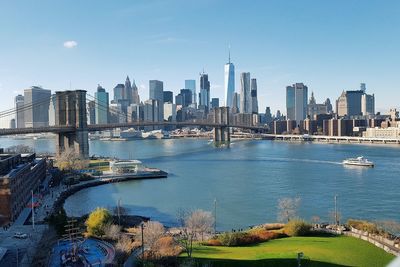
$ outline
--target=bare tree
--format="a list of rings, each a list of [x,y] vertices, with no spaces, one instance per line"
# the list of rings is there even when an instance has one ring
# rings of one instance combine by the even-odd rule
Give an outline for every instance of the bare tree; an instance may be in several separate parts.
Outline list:
[[[201,237],[202,240],[205,234],[211,233],[213,228],[214,218],[211,213],[206,211],[201,210],[197,210],[193,212],[178,211],[178,221],[180,228],[180,232],[177,237],[177,241],[186,252],[189,258],[191,257],[193,248],[193,242]]]
[[[144,245],[149,248],[152,249],[157,241],[158,240],[165,234],[165,229],[163,225],[159,222],[155,221],[149,221],[144,223],[143,236],[144,234]],[[140,242],[142,242],[140,233],[139,236]]]
[[[210,234],[213,230],[214,218],[211,212],[201,210],[197,210],[193,212],[192,212],[188,218],[187,217],[186,225],[190,228],[196,233],[196,238],[198,239],[200,237],[202,242],[205,234]]]
[[[104,231],[105,233],[105,237],[110,239],[113,240],[118,240],[121,235],[121,227],[117,225],[114,224],[110,224],[106,226]]]
[[[295,198],[283,198],[278,200],[278,221],[285,222],[289,222],[291,219],[296,217],[299,206],[300,206],[301,198],[297,197]]]
[[[88,166],[88,161],[85,159],[74,150],[75,149],[67,148],[61,154],[56,156],[55,161],[56,159],[56,165],[59,169],[71,171],[72,170],[77,170],[85,168]]]
[[[8,153],[20,154],[23,153],[30,153],[34,152],[33,148],[26,145],[21,144],[17,145],[11,146],[6,149]]]

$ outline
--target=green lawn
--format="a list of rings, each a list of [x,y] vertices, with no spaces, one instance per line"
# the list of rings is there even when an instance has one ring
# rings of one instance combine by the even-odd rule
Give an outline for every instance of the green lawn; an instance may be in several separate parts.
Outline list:
[[[278,239],[252,246],[240,247],[226,247],[196,246],[193,251],[193,256],[202,262],[207,263],[211,262],[213,266],[279,266],[296,266],[297,252],[303,252],[305,258],[302,263],[302,266],[363,266],[368,267],[381,266],[385,266],[395,257],[365,241],[351,237],[343,236],[334,236],[332,237],[294,237]]]

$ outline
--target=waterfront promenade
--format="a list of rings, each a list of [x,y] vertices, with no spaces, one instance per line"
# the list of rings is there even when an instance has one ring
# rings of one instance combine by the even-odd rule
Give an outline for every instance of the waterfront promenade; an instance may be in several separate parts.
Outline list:
[[[355,144],[359,143],[378,144],[400,144],[400,139],[394,138],[369,138],[365,137],[347,136],[337,136],[315,135],[286,135],[282,134],[278,135],[272,134],[260,134],[261,137],[265,139],[277,140],[286,141],[308,141],[324,143],[350,143]]]

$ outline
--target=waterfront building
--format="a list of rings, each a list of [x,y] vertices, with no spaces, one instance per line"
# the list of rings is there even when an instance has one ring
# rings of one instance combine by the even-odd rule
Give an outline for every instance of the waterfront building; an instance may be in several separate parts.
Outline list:
[[[366,131],[363,132],[363,137],[370,138],[383,138],[400,139],[400,123],[398,122],[396,127],[390,127],[384,128],[376,127],[370,128],[366,128]]]
[[[231,107],[231,109],[234,105],[234,104],[233,100],[235,91],[235,68],[233,63],[231,62],[230,57],[230,50],[229,52],[229,56],[228,63],[225,64],[224,69],[224,83],[225,101],[224,105],[227,107]]]
[[[108,123],[109,109],[109,94],[102,86],[98,85],[97,90],[95,93],[95,118],[96,124],[106,124]]]
[[[175,122],[176,120],[176,104],[174,104],[170,102],[166,102],[165,104],[164,102],[164,121]]]
[[[88,102],[88,121],[90,125],[96,124],[96,101],[94,100]]]
[[[137,173],[143,170],[144,167],[143,166],[142,162],[138,160],[116,160],[110,162],[110,171],[114,173],[115,174],[122,174],[133,173]]]
[[[286,86],[286,99],[287,115],[287,119],[292,120],[298,121],[304,120],[307,116],[307,111],[308,91],[308,87],[301,83],[296,83],[291,86]]]
[[[196,86],[196,81],[194,80],[192,80],[188,79],[190,80],[185,80],[185,89],[188,89],[192,91],[192,103],[195,104],[197,103]]]
[[[301,128],[303,129],[305,133],[310,134],[312,135],[317,133],[318,131],[318,124],[316,120],[312,120],[308,118],[303,121],[303,124]]]
[[[200,85],[199,104],[199,109],[204,110],[205,114],[207,114],[209,110],[210,100],[210,82],[207,74],[203,72],[204,73],[200,74]]]
[[[24,90],[24,101],[25,105],[24,110],[25,112],[24,117],[25,123],[25,127],[45,127],[49,125],[49,112],[48,114],[49,109],[51,94],[51,90],[47,90],[37,86],[33,86],[30,88]]]
[[[159,102],[156,104],[158,112],[158,115],[154,118],[158,119],[155,121],[163,121],[164,116],[163,113],[164,98],[163,91],[163,82],[158,80],[150,80],[149,83],[149,98],[153,100],[157,100]]]
[[[241,83],[240,102],[240,113],[251,113],[251,96],[250,77],[250,73],[248,72],[242,72],[241,75],[240,79]]]
[[[18,154],[14,155],[8,154],[0,154],[0,225],[6,224],[15,220],[21,212],[31,201],[31,191],[37,191],[40,184],[46,177],[46,162],[44,158],[36,158],[36,153],[30,154]]]
[[[252,78],[251,81],[251,113],[256,114],[258,114],[258,107],[257,90],[257,80],[254,78]]]
[[[16,127],[19,128],[24,128],[25,126],[25,121],[24,116],[25,112],[24,111],[24,96],[22,95],[17,95],[15,98],[16,117]]]
[[[164,103],[171,102],[169,103],[173,103],[173,92],[171,91],[163,91],[163,99]]]
[[[276,120],[274,121],[273,122],[272,129],[272,133],[275,134],[282,134],[287,132],[287,125],[288,125],[286,121],[280,120]]]

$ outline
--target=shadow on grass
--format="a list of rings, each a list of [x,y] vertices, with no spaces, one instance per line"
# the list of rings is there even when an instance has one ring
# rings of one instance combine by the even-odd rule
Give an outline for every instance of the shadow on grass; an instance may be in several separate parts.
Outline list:
[[[273,259],[251,260],[238,260],[216,259],[208,259],[196,258],[193,266],[200,267],[204,266],[211,267],[271,267],[278,267],[297,266],[297,259]],[[343,265],[325,262],[317,261],[306,259],[302,259],[301,264],[302,267],[350,267],[347,265]]]

